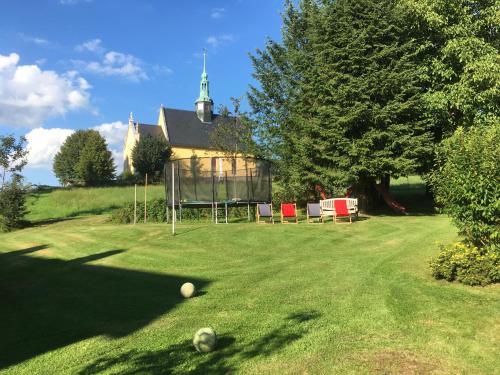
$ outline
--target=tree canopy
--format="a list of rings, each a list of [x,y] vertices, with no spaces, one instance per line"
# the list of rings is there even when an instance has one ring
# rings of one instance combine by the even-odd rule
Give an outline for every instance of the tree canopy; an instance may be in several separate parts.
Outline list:
[[[429,121],[425,117],[422,84],[425,77],[420,62],[422,58],[419,47],[407,30],[404,14],[396,5],[396,1],[381,1],[364,0],[358,1],[338,0],[319,3],[315,1],[301,1],[297,7],[288,2],[283,18],[283,43],[268,41],[265,49],[253,56],[254,74],[261,87],[252,87],[249,95],[260,135],[272,156],[276,156],[280,165],[280,174],[287,186],[298,195],[311,190],[315,184],[321,184],[329,193],[342,194],[350,184],[355,184],[359,195],[371,200],[374,183],[392,176],[408,175],[424,169],[432,151],[432,134]]]
[[[252,137],[253,133],[252,124],[246,113],[240,112],[240,104],[241,100],[237,98],[231,98],[233,106],[232,113],[229,108],[225,106],[220,106],[218,120],[216,128],[209,134],[209,142],[212,147],[225,153],[229,157],[245,156],[247,155],[258,156],[254,141]]]
[[[132,155],[133,165],[137,172],[143,177],[147,174],[152,178],[163,171],[164,165],[172,153],[171,147],[164,138],[154,137],[149,135],[140,138],[139,142],[137,142],[132,151]]]
[[[27,162],[28,151],[26,148],[26,139],[23,137],[17,138],[9,134],[9,136],[0,136],[0,162],[1,174],[0,197],[0,232],[8,231],[12,229],[20,227],[27,212],[26,204],[27,188],[23,183],[23,178],[21,173]]]
[[[259,141],[269,157],[276,159],[279,178],[295,196],[302,196],[319,183],[330,194],[341,195],[352,183],[360,198],[367,203],[375,196],[373,186],[379,182],[386,184],[393,177],[427,173],[433,167],[435,145],[458,127],[498,123],[500,110],[499,9],[495,0],[468,1],[464,0],[362,0],[358,1],[340,0],[302,0],[297,3],[287,0],[283,17],[282,42],[268,40],[266,47],[253,55],[254,77],[260,85],[251,87],[249,95]]]
[[[53,169],[56,176],[63,185],[82,185],[93,186],[102,185],[108,183],[114,179],[116,168],[113,161],[112,154],[108,149],[105,139],[96,130],[79,130],[68,137],[57,154],[54,159]]]
[[[26,148],[26,137],[21,137],[18,139],[11,135],[6,136],[0,136],[0,157],[1,179],[0,189],[4,187],[8,173],[14,175],[14,177],[20,173],[27,163],[28,150]]]

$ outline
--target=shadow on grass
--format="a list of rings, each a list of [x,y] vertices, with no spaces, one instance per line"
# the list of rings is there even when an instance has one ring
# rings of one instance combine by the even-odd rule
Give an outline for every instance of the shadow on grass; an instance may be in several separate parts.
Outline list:
[[[0,369],[13,365],[46,352],[95,336],[104,335],[111,337],[123,337],[145,326],[183,301],[179,294],[179,288],[185,282],[189,281],[202,288],[208,285],[208,280],[150,273],[89,264],[88,263],[119,254],[126,250],[116,249],[67,261],[26,255],[34,252],[47,249],[48,245],[41,245],[0,255],[0,300],[2,304],[0,311]]]
[[[55,218],[49,219],[35,220],[30,222],[26,222],[24,226],[25,228],[45,226],[55,224],[61,222],[72,220],[76,219],[76,217],[66,217],[62,218]]]
[[[399,204],[406,208],[407,216],[432,216],[436,214],[435,206],[433,198],[426,193],[426,185],[422,182],[417,183],[411,182],[403,183],[391,185],[390,189],[390,193]],[[382,202],[380,207],[369,212],[371,215],[380,216],[405,216],[395,212],[389,208],[386,204]]]
[[[239,343],[232,334],[219,335],[217,347],[214,352],[205,354],[196,353],[191,340],[186,340],[180,343],[172,345],[165,349],[156,351],[144,351],[132,350],[117,356],[103,356],[82,370],[79,374],[91,374],[112,371],[113,367],[119,366],[121,374],[134,374],[138,373],[159,374],[183,373],[196,374],[230,374],[238,370],[236,363],[243,363],[247,360],[258,357],[268,357],[284,349],[307,334],[310,328],[310,323],[322,315],[316,311],[300,311],[289,315],[285,318],[283,323],[268,333],[254,340],[243,340]],[[246,337],[253,337],[253,332],[246,332]]]

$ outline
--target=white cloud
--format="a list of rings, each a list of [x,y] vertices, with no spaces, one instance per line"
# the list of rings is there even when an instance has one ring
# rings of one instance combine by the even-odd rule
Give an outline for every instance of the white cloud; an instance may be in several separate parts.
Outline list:
[[[105,53],[103,60],[99,62],[95,61],[88,62],[82,61],[74,61],[77,65],[82,67],[87,71],[98,75],[109,76],[118,76],[129,80],[133,82],[137,82],[150,79],[144,69],[144,63],[138,58],[132,55],[113,51]]]
[[[88,3],[93,1],[91,0],[60,0],[59,3],[63,5],[75,5],[81,3]]]
[[[27,42],[33,43],[40,46],[47,46],[51,44],[49,40],[39,37],[34,37],[26,35],[22,33],[17,34],[19,35],[21,39]]]
[[[123,148],[125,139],[128,129],[128,125],[120,121],[113,122],[100,124],[102,125],[95,126],[91,129],[97,130],[104,137],[113,156],[115,164],[117,167],[117,173],[121,173],[123,169]]]
[[[222,18],[225,14],[226,10],[225,8],[213,8],[211,11],[210,16],[211,18],[216,19]]]
[[[31,127],[40,126],[47,118],[61,116],[71,111],[88,107],[90,97],[89,90],[92,86],[74,70],[61,74],[48,70],[43,70],[37,65],[18,65],[20,58],[18,54],[12,53],[6,56],[0,54],[0,124],[15,126],[27,126]]]
[[[210,45],[215,49],[219,47],[227,45],[233,42],[234,40],[234,36],[230,34],[221,34],[223,35],[215,36],[213,35],[208,37],[205,42]]]
[[[128,129],[128,125],[120,121],[116,121],[109,123],[104,123],[100,125],[93,127],[93,129],[98,131],[106,140],[109,146],[123,146],[124,142]]]
[[[102,53],[106,50],[105,49],[102,45],[102,43],[101,39],[96,38],[98,39],[89,40],[78,45],[74,47],[76,51],[81,52],[87,51],[97,53]]]
[[[27,141],[27,148],[29,152],[28,157],[28,166],[36,168],[52,169],[53,159],[68,136],[72,134],[74,131],[70,129],[65,129],[57,128],[47,129],[40,127],[32,130],[26,135]]]
[[[149,73],[156,75],[168,75],[173,73],[172,69],[158,64],[149,64],[138,58],[130,54],[114,51],[109,51],[103,46],[102,39],[98,39],[89,40],[78,45],[74,49],[79,52],[92,52],[98,54],[104,54],[101,61],[95,61],[73,60],[73,64],[79,68],[91,73],[103,76],[117,76],[135,82],[145,81],[149,79]]]
[[[74,133],[73,129],[54,128],[47,129],[42,127],[38,127],[26,134],[27,142],[27,149],[29,150],[28,159],[28,167],[52,170],[53,159],[68,136]],[[92,127],[93,130],[97,130],[104,137],[113,156],[118,173],[121,173],[123,164],[123,148],[124,142],[129,125],[119,121],[114,122],[106,123]]]

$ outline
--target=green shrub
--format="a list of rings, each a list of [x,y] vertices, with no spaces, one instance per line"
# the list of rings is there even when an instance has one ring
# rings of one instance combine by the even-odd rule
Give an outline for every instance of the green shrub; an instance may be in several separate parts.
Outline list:
[[[431,268],[433,276],[438,279],[445,279],[449,281],[457,281],[469,285],[485,285],[500,282],[500,252],[492,248],[488,248],[481,250],[475,246],[462,243],[457,243],[449,247],[442,247],[439,255],[431,261]]]
[[[6,183],[0,191],[0,207],[1,225],[2,231],[6,231],[21,227],[24,223],[24,217],[27,213],[26,205],[27,189],[26,187],[22,185],[22,180],[19,178],[15,178],[12,182]]]
[[[7,225],[7,223],[3,215],[0,214],[0,233],[7,232],[9,231],[9,229]]]
[[[147,221],[150,222],[162,223],[167,221],[167,217],[165,203],[165,199],[153,199],[147,203]],[[197,220],[210,221],[212,218],[212,212],[211,208],[182,208],[182,220],[193,221]],[[113,212],[110,219],[114,223],[128,224],[134,222],[134,202],[126,204],[124,207]],[[248,214],[247,210],[247,206],[241,206],[239,207],[230,207],[228,216],[231,218],[240,219],[246,219]],[[144,222],[144,202],[137,202],[137,222],[139,223]],[[252,219],[255,215],[255,207],[251,205],[250,216]],[[181,214],[177,208],[176,212],[178,220],[179,220]],[[223,215],[219,210],[219,219],[223,221]]]
[[[466,130],[460,128],[438,148],[436,168],[430,177],[430,183],[434,191],[437,203],[443,206],[446,213],[451,216],[460,233],[465,236],[466,242],[479,247],[499,247],[500,238],[500,124],[495,124],[488,127],[477,127]]]

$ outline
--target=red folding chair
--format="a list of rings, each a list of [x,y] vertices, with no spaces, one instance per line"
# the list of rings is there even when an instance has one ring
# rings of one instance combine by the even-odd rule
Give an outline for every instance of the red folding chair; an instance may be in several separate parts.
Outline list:
[[[282,203],[281,206],[281,223],[284,224],[288,224],[292,223],[294,224],[298,224],[298,220],[297,213],[296,204],[294,203]]]
[[[352,223],[352,218],[348,208],[347,201],[346,199],[334,199],[334,222],[337,223],[337,218],[349,218],[349,222]]]

